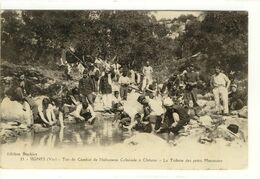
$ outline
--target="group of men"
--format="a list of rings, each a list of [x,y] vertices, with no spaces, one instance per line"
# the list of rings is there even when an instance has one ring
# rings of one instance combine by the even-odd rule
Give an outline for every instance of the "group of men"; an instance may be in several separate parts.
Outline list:
[[[176,134],[188,123],[191,117],[189,112],[191,108],[195,111],[195,116],[199,117],[200,106],[198,104],[198,87],[201,82],[199,75],[199,72],[196,72],[193,65],[189,65],[185,71],[180,75],[173,74],[169,79],[157,93],[153,85],[149,85],[137,100],[143,107],[143,109],[138,111],[134,117],[134,121],[131,121],[133,117],[127,114],[120,105],[119,110],[122,120],[122,125],[128,128],[149,132],[153,131],[158,132],[172,132]],[[215,102],[215,113],[223,115],[229,115],[231,110],[240,110],[245,105],[244,102],[243,97],[237,88],[237,84],[231,82],[227,76],[222,72],[219,66],[217,66],[213,75],[211,76],[210,83]],[[183,104],[179,103],[176,97],[181,92],[183,96]],[[229,91],[229,86],[232,89]],[[184,86],[181,84],[184,83]]]
[[[168,91],[169,96],[176,100],[182,95],[183,103],[186,106],[193,107],[196,115],[199,115],[199,111],[200,107],[198,104],[198,87],[203,85],[204,82],[200,79],[200,75],[199,71],[195,71],[193,64],[191,64],[180,74],[175,74],[170,77],[164,84],[162,88],[162,92]],[[238,85],[233,82],[231,85],[231,82],[227,75],[224,74],[219,66],[216,66],[214,74],[210,77],[210,87],[212,91],[214,97],[215,103],[215,110],[217,114],[229,115],[229,110],[237,110],[241,109],[244,105],[244,99],[238,89]],[[232,88],[229,90],[230,86]]]
[[[212,92],[214,96],[216,111],[217,114],[229,115],[230,114],[230,110],[235,111],[233,110],[238,110],[242,109],[245,104],[245,97],[243,97],[241,93],[238,89],[238,88],[237,84],[233,83],[231,85],[231,82],[229,78],[222,72],[220,67],[217,66],[215,69],[215,74],[211,77],[210,84],[211,89],[212,87]],[[229,91],[230,86],[231,90]],[[221,104],[222,101],[222,106]]]
[[[143,68],[141,73],[135,71],[121,66],[116,59],[112,65],[101,60],[96,60],[94,63],[90,63],[81,70],[83,76],[79,81],[78,86],[74,88],[66,94],[60,100],[56,101],[46,98],[42,99],[41,105],[36,105],[26,90],[25,77],[21,74],[19,83],[14,92],[13,99],[24,103],[27,102],[30,106],[34,115],[34,122],[43,124],[48,127],[57,123],[64,127],[63,118],[73,118],[77,121],[86,121],[90,124],[93,124],[96,116],[95,111],[95,101],[98,94],[100,94],[103,104],[104,112],[115,113],[115,122],[119,121],[120,125],[125,128],[146,132],[172,132],[176,134],[190,121],[189,109],[194,109],[196,116],[199,116],[199,108],[197,95],[199,83],[201,83],[199,72],[195,70],[193,65],[189,65],[183,73],[179,74],[174,74],[160,87],[153,79],[153,69],[147,61]],[[231,83],[228,77],[223,73],[219,67],[215,67],[215,74],[211,77],[210,84],[214,97],[217,114],[229,115],[229,110],[240,110],[244,105],[242,97],[237,89],[237,85]],[[131,89],[141,93],[137,100],[142,107],[133,114],[129,114],[124,107],[124,101],[128,101],[128,95]],[[177,97],[181,94],[184,103],[180,103],[180,98]],[[231,93],[227,92],[231,85]]]
[[[91,124],[93,124],[96,116],[94,111],[95,107],[95,101],[98,94],[101,96],[103,104],[104,110],[112,113],[117,105],[122,103],[120,101],[126,101],[129,90],[129,86],[134,83],[129,74],[130,71],[126,68],[122,68],[120,64],[115,60],[114,64],[110,64],[101,60],[97,60],[93,63],[90,63],[82,69],[82,77],[79,81],[78,85],[65,94],[64,93],[60,99],[55,99],[51,96],[42,98],[38,104],[29,93],[28,86],[25,75],[20,75],[17,83],[13,83],[13,86],[8,91],[7,97],[8,95],[11,100],[20,102],[23,106],[23,109],[26,110],[26,102],[29,106],[33,113],[33,123],[39,123],[46,127],[52,126],[59,122],[61,126],[64,126],[63,119],[66,118],[73,118],[77,121],[87,121]],[[152,79],[149,76],[148,79]]]
[[[96,97],[98,93],[101,94],[102,101],[103,103],[103,107],[105,111],[109,111],[112,107],[113,98],[119,93],[120,99],[126,101],[128,97],[128,92],[132,89],[136,89],[140,91],[144,91],[153,82],[152,77],[153,68],[149,65],[149,61],[145,63],[147,64],[143,67],[142,74],[135,71],[125,66],[120,65],[116,59],[112,65],[99,59],[97,62],[97,59],[94,63],[90,63],[89,67],[86,67],[83,71],[83,78],[79,81],[79,85],[78,87],[81,94],[85,96],[90,105],[94,108],[94,102]]]

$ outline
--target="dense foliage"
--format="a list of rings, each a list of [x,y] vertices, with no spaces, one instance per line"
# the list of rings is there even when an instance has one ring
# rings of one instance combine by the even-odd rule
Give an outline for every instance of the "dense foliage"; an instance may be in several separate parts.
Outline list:
[[[1,45],[2,57],[0,58],[16,63],[39,64],[46,65],[56,63],[60,57],[62,49],[72,46],[76,49],[75,53],[78,58],[88,60],[88,56],[95,57],[99,57],[106,60],[112,60],[116,55],[120,62],[139,70],[142,63],[149,60],[158,73],[171,73],[179,69],[191,61],[203,71],[208,72],[217,64],[222,66],[227,72],[234,71],[238,71],[247,74],[248,34],[248,17],[246,12],[203,12],[199,17],[181,15],[179,18],[158,20],[148,11],[3,11],[1,14]],[[200,55],[192,57],[195,53]],[[71,61],[75,60],[72,56]]]

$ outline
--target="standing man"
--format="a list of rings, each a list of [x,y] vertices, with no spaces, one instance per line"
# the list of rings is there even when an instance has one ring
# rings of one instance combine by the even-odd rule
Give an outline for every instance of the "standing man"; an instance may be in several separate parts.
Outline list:
[[[100,91],[102,95],[102,99],[103,103],[104,111],[110,111],[112,106],[112,94],[111,79],[111,75],[110,75],[108,70],[106,70],[104,76],[101,77],[100,82]]]
[[[171,132],[175,135],[178,135],[180,130],[184,128],[183,127],[189,123],[190,119],[190,117],[188,113],[188,109],[185,108],[178,105],[174,105],[174,104],[171,98],[166,98],[163,102],[163,104],[166,110],[164,117],[165,117],[164,120],[163,127],[157,132]]]
[[[228,77],[224,74],[221,72],[220,67],[216,67],[215,69],[215,73],[212,77],[210,83],[212,89],[213,87],[213,92],[215,103],[217,113],[219,113],[221,112],[220,105],[220,98],[223,102],[223,108],[224,115],[228,115],[229,111],[228,104],[228,89],[230,85],[230,81]]]
[[[144,76],[143,79],[142,90],[143,90],[152,83],[152,77],[153,69],[150,65],[148,60],[146,63],[146,66],[144,66],[142,72]]]
[[[185,90],[185,104],[189,106],[189,102],[192,101],[193,103],[193,107],[197,107],[198,106],[197,101],[197,85],[200,79],[199,78],[199,74],[194,71],[194,69],[193,65],[189,65],[191,66],[187,67],[187,72],[184,76],[184,81],[186,85]]]
[[[128,87],[130,83],[130,80],[127,75],[127,71],[125,69],[123,72],[123,75],[120,77],[118,83],[119,81],[120,87],[120,95],[122,100],[127,100],[128,91]]]
[[[168,91],[168,93],[171,98],[179,96],[178,95],[180,83],[180,78],[177,74],[176,72],[175,74],[174,74],[164,83],[162,87],[161,92],[164,93],[167,91]]]
[[[91,77],[95,84],[95,92],[98,92],[99,90],[99,84],[100,72],[98,68],[93,64],[91,62],[89,69],[89,76]]]
[[[118,61],[117,57],[114,62],[114,64],[112,64],[112,65],[113,70],[114,68],[115,78],[116,83],[119,79],[120,75],[120,70],[121,66],[118,62]]]
[[[135,84],[135,70],[134,72],[133,67],[130,67],[130,82],[131,84]]]
[[[85,100],[87,99],[89,103],[93,108],[94,110],[94,103],[96,95],[95,92],[96,87],[95,86],[95,82],[90,76],[87,69],[85,69],[83,73],[83,77],[84,78],[80,79],[78,89],[79,87],[80,94],[82,94],[83,98],[83,102],[87,101]]]

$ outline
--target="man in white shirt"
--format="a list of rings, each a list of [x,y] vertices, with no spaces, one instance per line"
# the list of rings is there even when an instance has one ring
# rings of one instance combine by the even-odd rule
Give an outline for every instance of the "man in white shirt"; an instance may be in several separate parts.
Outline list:
[[[48,127],[53,125],[57,122],[56,117],[53,110],[53,107],[49,99],[45,97],[42,99],[43,100],[39,99],[40,103],[38,106],[38,118],[34,119],[34,123],[38,123],[44,125],[42,126]]]
[[[115,106],[119,103],[121,103],[121,99],[119,95],[119,91],[114,91],[114,94],[112,98],[112,109],[115,109]]]
[[[131,84],[135,84],[135,72],[131,67],[130,74],[130,80]]]
[[[162,101],[156,98],[151,98],[150,94],[149,97],[146,98],[148,102],[149,107],[150,105],[150,111],[151,109],[149,116],[149,121],[150,121],[152,125],[152,129],[155,131],[157,131],[161,126],[162,121],[164,112],[165,112],[162,106]]]
[[[120,76],[120,71],[121,65],[119,64],[117,59],[116,58],[114,64],[112,64],[112,68],[114,69],[115,77],[115,81],[118,81]]]
[[[220,98],[223,102],[223,109],[224,115],[227,115],[229,113],[228,104],[228,89],[230,85],[230,81],[228,77],[225,74],[221,73],[220,68],[218,67],[215,68],[215,73],[212,77],[210,83],[211,86],[213,90],[214,99],[215,101],[216,110],[219,114],[221,109],[220,106]]]
[[[148,60],[146,63],[146,66],[144,66],[142,71],[144,76],[143,79],[142,90],[143,90],[152,83],[152,77],[153,69],[150,65]]]

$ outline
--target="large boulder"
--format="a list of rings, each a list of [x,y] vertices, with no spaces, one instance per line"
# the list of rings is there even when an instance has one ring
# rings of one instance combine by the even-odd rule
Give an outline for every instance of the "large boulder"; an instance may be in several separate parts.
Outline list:
[[[240,110],[239,111],[238,115],[241,117],[246,118],[248,118],[248,108],[249,107],[245,106]]]
[[[32,112],[28,103],[26,103],[26,110],[23,110],[23,105],[20,103],[16,101],[12,101],[7,97],[5,97],[1,103],[0,106],[0,120],[3,121],[17,121],[24,124],[31,125],[32,123]]]

